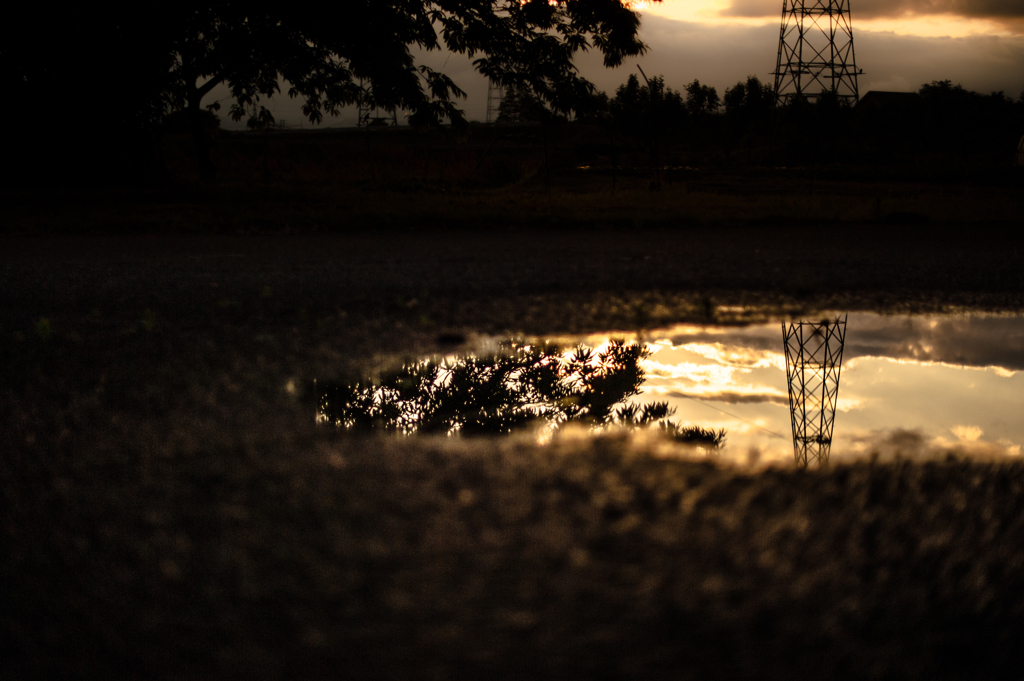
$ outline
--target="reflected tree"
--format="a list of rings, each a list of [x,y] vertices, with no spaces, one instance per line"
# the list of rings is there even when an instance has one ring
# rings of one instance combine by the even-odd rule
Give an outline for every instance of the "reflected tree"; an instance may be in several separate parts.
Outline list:
[[[720,446],[725,434],[678,426],[667,419],[674,412],[666,402],[641,405],[625,401],[638,394],[645,377],[641,362],[652,352],[644,344],[614,340],[599,350],[580,345],[567,352],[555,344],[528,344],[518,340],[505,341],[496,355],[422,360],[405,364],[375,380],[329,385],[319,393],[319,411],[322,419],[355,433],[375,432],[478,435],[507,434],[548,423],[556,427],[572,422],[596,427],[605,426],[639,427],[660,424],[665,433],[680,441],[714,447]]]

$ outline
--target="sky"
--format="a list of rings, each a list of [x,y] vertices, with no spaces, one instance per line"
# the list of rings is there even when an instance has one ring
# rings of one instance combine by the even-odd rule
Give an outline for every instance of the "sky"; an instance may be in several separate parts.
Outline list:
[[[971,90],[987,93],[1002,90],[1016,100],[1024,89],[1024,0],[850,0],[857,66],[865,71],[859,83],[861,94],[871,90],[916,91],[923,84],[948,79]],[[641,66],[648,76],[663,75],[668,86],[679,91],[695,79],[715,87],[721,96],[725,89],[753,74],[770,83],[777,57],[782,0],[666,0],[662,3],[638,2],[634,5],[641,15],[641,37],[650,48],[644,56],[628,60],[618,69],[604,69],[598,53],[581,54],[576,63],[581,73],[609,95]],[[449,73],[469,95],[462,105],[470,120],[484,120],[486,109],[486,80],[475,72],[468,57],[442,52],[421,54],[422,62]],[[300,102],[281,95],[269,104],[274,116],[290,125],[311,127],[301,119]],[[324,125],[352,125],[356,116],[354,110],[324,121]],[[209,100],[226,95],[224,91],[215,91]],[[224,120],[225,127],[235,127],[229,120]]]

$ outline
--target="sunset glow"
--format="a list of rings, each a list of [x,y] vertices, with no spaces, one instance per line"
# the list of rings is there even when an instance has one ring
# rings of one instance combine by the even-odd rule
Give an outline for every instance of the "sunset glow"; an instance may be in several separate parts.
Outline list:
[[[1012,321],[992,316],[970,319],[884,318],[876,315],[851,314],[837,406],[838,415],[832,454],[838,459],[907,446],[906,437],[912,437],[914,449],[923,455],[945,448],[980,456],[1020,456],[1024,432],[1016,417],[1024,384],[1015,332],[1009,331],[1005,348],[990,344],[994,327],[1017,328]],[[776,324],[746,327],[704,327],[684,325],[657,334],[651,344],[652,356],[642,364],[648,376],[639,401],[668,401],[680,423],[728,430],[723,457],[742,462],[751,451],[761,463],[791,461],[792,450],[785,363],[780,332]]]
[[[991,19],[975,18],[946,13],[924,14],[909,14],[898,17],[858,17],[858,7],[855,1],[850,6],[856,29],[875,32],[890,32],[901,35],[925,37],[961,37],[985,35],[997,35],[1002,36],[1021,35],[1020,26]],[[660,3],[646,2],[636,2],[634,8],[642,13],[682,21],[721,25],[726,24],[752,26],[778,23],[783,3],[779,0],[777,12],[757,17],[730,16],[728,12],[733,0],[666,0]]]

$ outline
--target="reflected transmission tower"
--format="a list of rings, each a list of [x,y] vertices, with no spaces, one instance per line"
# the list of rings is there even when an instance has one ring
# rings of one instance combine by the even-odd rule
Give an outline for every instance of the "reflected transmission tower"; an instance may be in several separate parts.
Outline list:
[[[505,92],[505,88],[492,79],[489,79],[488,84],[487,106],[486,113],[486,123],[496,123],[500,114],[501,106],[504,100]]]
[[[795,322],[782,324],[786,361],[788,390],[795,456],[797,464],[807,466],[813,462],[820,465],[828,462],[832,438],[846,328],[846,315],[835,319],[818,322]]]
[[[857,70],[849,0],[783,0],[782,20],[774,87],[777,104],[783,104],[794,98],[817,99],[824,90],[833,93],[840,99],[855,105],[859,100],[858,75],[863,72]]]

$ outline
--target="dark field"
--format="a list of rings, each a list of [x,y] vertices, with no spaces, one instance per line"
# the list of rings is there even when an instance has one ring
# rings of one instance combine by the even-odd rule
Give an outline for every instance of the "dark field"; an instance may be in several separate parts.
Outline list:
[[[627,332],[684,321],[730,323],[838,309],[937,312],[1024,309],[1020,178],[984,172],[875,180],[836,172],[691,172],[650,193],[643,173],[592,180],[557,172],[547,189],[543,171],[501,186],[318,182],[226,174],[213,189],[178,183],[147,191],[22,191],[11,194],[0,252],[0,367],[1,646],[8,677],[256,678],[1020,678],[1024,663],[1024,463],[868,461],[821,470],[747,470],[654,456],[649,441],[566,437],[544,447],[524,440],[354,440],[314,426],[312,384],[400,356],[454,348],[478,334]],[[796,181],[805,193],[773,199]]]
[[[734,138],[723,131],[665,146],[657,171],[643,147],[597,127],[568,125],[548,127],[526,126],[474,127],[465,136],[423,132],[402,128],[370,131],[336,130],[221,134],[212,154],[219,170],[216,183],[200,185],[190,138],[165,138],[150,174],[163,178],[159,184],[119,190],[82,187],[83,176],[56,177],[45,189],[5,191],[6,234],[257,234],[362,233],[384,228],[420,232],[425,228],[482,231],[529,226],[560,232],[568,227],[589,230],[677,229],[688,225],[906,225],[1019,223],[1024,207],[1024,172],[1012,166],[1014,139],[997,153],[975,154],[928,148],[907,152],[885,164],[863,162],[873,154],[862,150],[857,164],[838,164],[835,148],[824,163],[789,150],[784,138]],[[850,139],[843,143],[860,149],[864,140]]]

